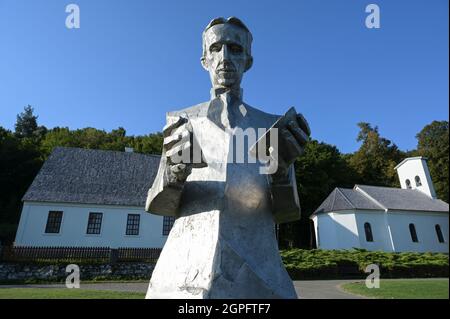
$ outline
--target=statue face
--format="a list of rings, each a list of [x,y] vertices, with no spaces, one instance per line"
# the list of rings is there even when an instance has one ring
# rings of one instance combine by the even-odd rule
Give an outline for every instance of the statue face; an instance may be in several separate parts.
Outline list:
[[[213,88],[222,87],[226,88],[239,87],[243,74],[249,67],[249,57],[247,53],[250,43],[248,43],[248,35],[246,31],[233,25],[227,24],[219,24],[208,29],[204,36],[204,40],[206,55],[202,62],[203,66],[209,72]]]

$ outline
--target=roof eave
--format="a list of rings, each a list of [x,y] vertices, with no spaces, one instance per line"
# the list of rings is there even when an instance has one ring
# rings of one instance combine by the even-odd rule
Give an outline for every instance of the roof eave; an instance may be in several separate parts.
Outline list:
[[[393,168],[396,170],[406,162],[410,160],[416,159],[427,160],[427,158],[422,156],[418,156],[414,157],[410,157],[406,158]]]

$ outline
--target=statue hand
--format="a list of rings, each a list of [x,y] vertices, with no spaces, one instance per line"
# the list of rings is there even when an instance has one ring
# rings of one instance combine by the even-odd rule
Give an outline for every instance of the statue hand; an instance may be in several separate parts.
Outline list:
[[[278,169],[276,173],[274,173],[272,177],[274,181],[285,179],[290,165],[294,163],[295,159],[302,154],[303,154],[305,145],[309,141],[310,131],[309,125],[302,114],[296,114],[296,116],[292,116],[286,119],[279,128],[279,136],[280,140],[279,145],[281,146],[278,152]]]
[[[163,130],[163,135],[164,139],[163,146],[163,150],[166,156],[168,165],[166,173],[167,173],[169,184],[176,184],[185,182],[187,178],[190,174],[193,168],[200,167],[204,167],[205,163],[194,163],[193,158],[193,154],[194,150],[193,145],[193,129],[191,124],[187,118],[183,117],[179,117],[177,121],[167,126]]]

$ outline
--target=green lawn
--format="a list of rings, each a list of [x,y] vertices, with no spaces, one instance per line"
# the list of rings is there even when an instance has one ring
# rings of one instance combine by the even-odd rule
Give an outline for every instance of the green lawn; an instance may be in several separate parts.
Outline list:
[[[386,280],[380,279],[380,288],[373,288],[371,289],[367,288],[364,281],[355,283],[351,283],[342,285],[342,289],[348,292],[372,298],[395,299],[449,299],[449,283],[448,279],[413,280]]]
[[[93,290],[73,289],[61,288],[63,289],[55,288],[0,288],[0,299],[144,299],[146,293],[127,292],[105,291]]]

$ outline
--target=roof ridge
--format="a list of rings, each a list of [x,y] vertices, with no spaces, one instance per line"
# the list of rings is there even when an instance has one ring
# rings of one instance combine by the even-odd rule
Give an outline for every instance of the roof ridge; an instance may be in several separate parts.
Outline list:
[[[401,190],[402,188],[386,186],[381,186],[371,185],[359,184],[355,184],[354,188],[352,189],[355,189],[355,187],[360,187],[360,186],[364,187],[379,188],[384,188],[395,189],[399,189]]]
[[[331,202],[331,196],[334,196],[332,201],[330,209],[331,208],[332,208],[334,203],[335,195],[336,191],[335,193],[337,186],[325,199],[314,211],[312,215],[319,211],[321,208],[324,209],[326,209],[321,207],[328,201],[329,198]]]
[[[337,188],[337,186],[333,192],[333,196],[334,194],[333,199],[331,203],[331,207],[330,205],[331,210],[333,209],[336,198]]]
[[[337,189],[339,192],[344,198],[352,207],[356,209],[356,207],[345,195],[338,187]]]
[[[388,210],[388,208],[383,205],[378,201],[371,196],[369,194],[359,187],[356,183],[354,188],[357,192],[358,191],[363,194],[363,196],[367,197],[370,200],[381,208],[387,212]]]
[[[354,188],[352,189],[356,190],[357,187],[366,187],[376,189],[376,188],[381,189],[386,189],[400,191],[412,191],[417,189],[406,189],[397,187],[381,186],[367,185],[355,184]]]
[[[57,146],[53,148],[52,153],[57,149],[77,150],[85,151],[98,152],[108,152],[112,153],[131,154],[135,154],[139,155],[156,157],[160,157],[163,155],[155,154],[150,154],[135,152],[129,152],[114,150],[97,149],[78,147],[77,147]]]

